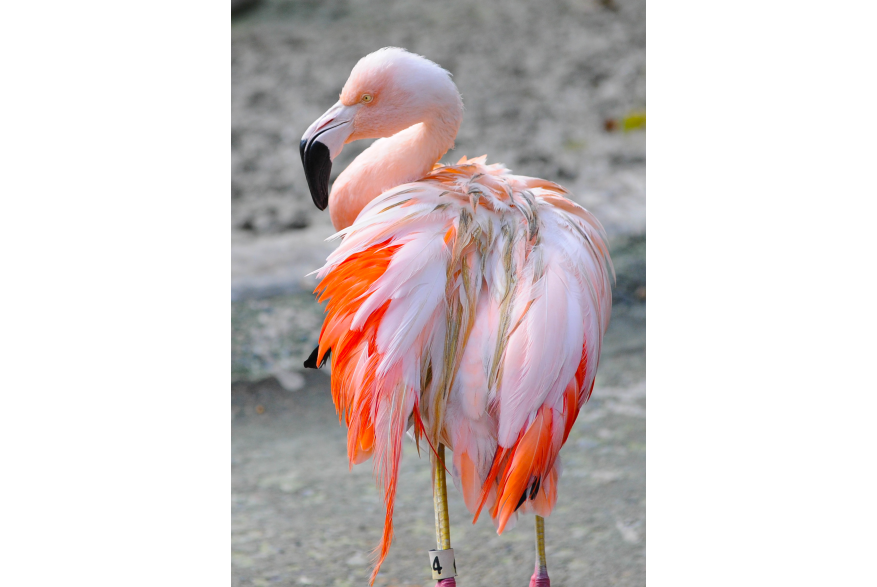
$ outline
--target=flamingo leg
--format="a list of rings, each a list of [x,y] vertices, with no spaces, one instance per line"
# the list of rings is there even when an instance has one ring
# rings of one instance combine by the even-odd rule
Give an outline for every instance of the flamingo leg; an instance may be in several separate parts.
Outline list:
[[[452,550],[450,555],[450,559],[453,566],[453,572],[446,567],[442,568],[433,554],[451,550],[450,538],[450,530],[447,499],[447,491],[445,465],[445,445],[440,443],[433,459],[434,465],[433,476],[435,481],[433,486],[435,515],[437,551],[431,551],[432,566],[434,577],[437,570],[443,575],[451,575],[438,580],[436,587],[456,587],[455,577],[456,571]]]
[[[547,563],[545,551],[544,524],[544,517],[537,515],[535,517],[536,541],[536,561],[535,570],[530,581],[530,587],[550,587],[550,582],[547,570]]]

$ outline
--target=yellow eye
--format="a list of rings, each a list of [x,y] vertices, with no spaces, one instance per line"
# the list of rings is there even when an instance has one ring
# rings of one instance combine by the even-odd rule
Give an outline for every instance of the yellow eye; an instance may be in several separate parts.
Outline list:
[[[370,94],[364,94],[361,99],[361,103],[362,102],[367,104],[373,101],[373,96]]]

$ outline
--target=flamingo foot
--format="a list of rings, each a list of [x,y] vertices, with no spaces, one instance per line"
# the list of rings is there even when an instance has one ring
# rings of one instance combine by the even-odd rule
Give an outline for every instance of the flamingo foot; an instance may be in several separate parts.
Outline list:
[[[531,578],[530,582],[529,587],[550,587],[550,582],[547,570],[547,567],[541,566],[543,567],[537,566]]]
[[[456,587],[455,577],[450,577],[441,579],[436,583],[436,587]]]

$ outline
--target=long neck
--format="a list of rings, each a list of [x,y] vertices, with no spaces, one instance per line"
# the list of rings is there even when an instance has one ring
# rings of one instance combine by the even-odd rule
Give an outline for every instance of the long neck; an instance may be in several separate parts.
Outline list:
[[[330,217],[337,231],[350,226],[364,207],[375,198],[391,188],[420,179],[426,175],[439,160],[453,145],[462,116],[446,119],[438,118],[416,124],[390,137],[378,140],[353,161],[339,176],[334,183],[329,200]]]

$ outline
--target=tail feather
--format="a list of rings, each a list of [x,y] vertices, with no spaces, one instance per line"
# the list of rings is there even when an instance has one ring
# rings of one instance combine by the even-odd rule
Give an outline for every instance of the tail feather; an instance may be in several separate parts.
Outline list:
[[[383,440],[375,445],[375,474],[379,484],[383,486],[386,511],[384,527],[380,544],[376,549],[377,559],[370,580],[371,585],[374,581],[378,572],[388,553],[392,542],[393,532],[393,516],[396,494],[397,477],[401,454],[401,444],[408,418],[416,401],[416,394],[413,389],[403,385],[396,385],[394,390],[383,394],[375,420],[376,436]]]
[[[460,483],[465,504],[470,511],[478,507],[482,485],[479,473],[475,464],[470,457],[468,453],[465,452],[460,455],[459,462],[460,462],[459,469]]]
[[[535,478],[540,479],[548,473],[553,463],[553,455],[551,455],[552,417],[552,410],[543,406],[530,426],[515,446],[506,473],[501,481],[496,509],[499,522],[497,530],[501,533],[511,516],[516,510],[521,496],[525,494]]]
[[[491,488],[493,487],[501,466],[508,451],[505,447],[498,446],[494,458],[493,463],[483,483],[478,506],[473,518],[473,524],[476,523],[483,508],[487,503]]]
[[[532,506],[535,513],[543,517],[549,516],[556,502],[557,496],[557,483],[559,475],[556,467],[552,467],[546,478],[541,484],[540,488],[536,495],[532,500]]]

